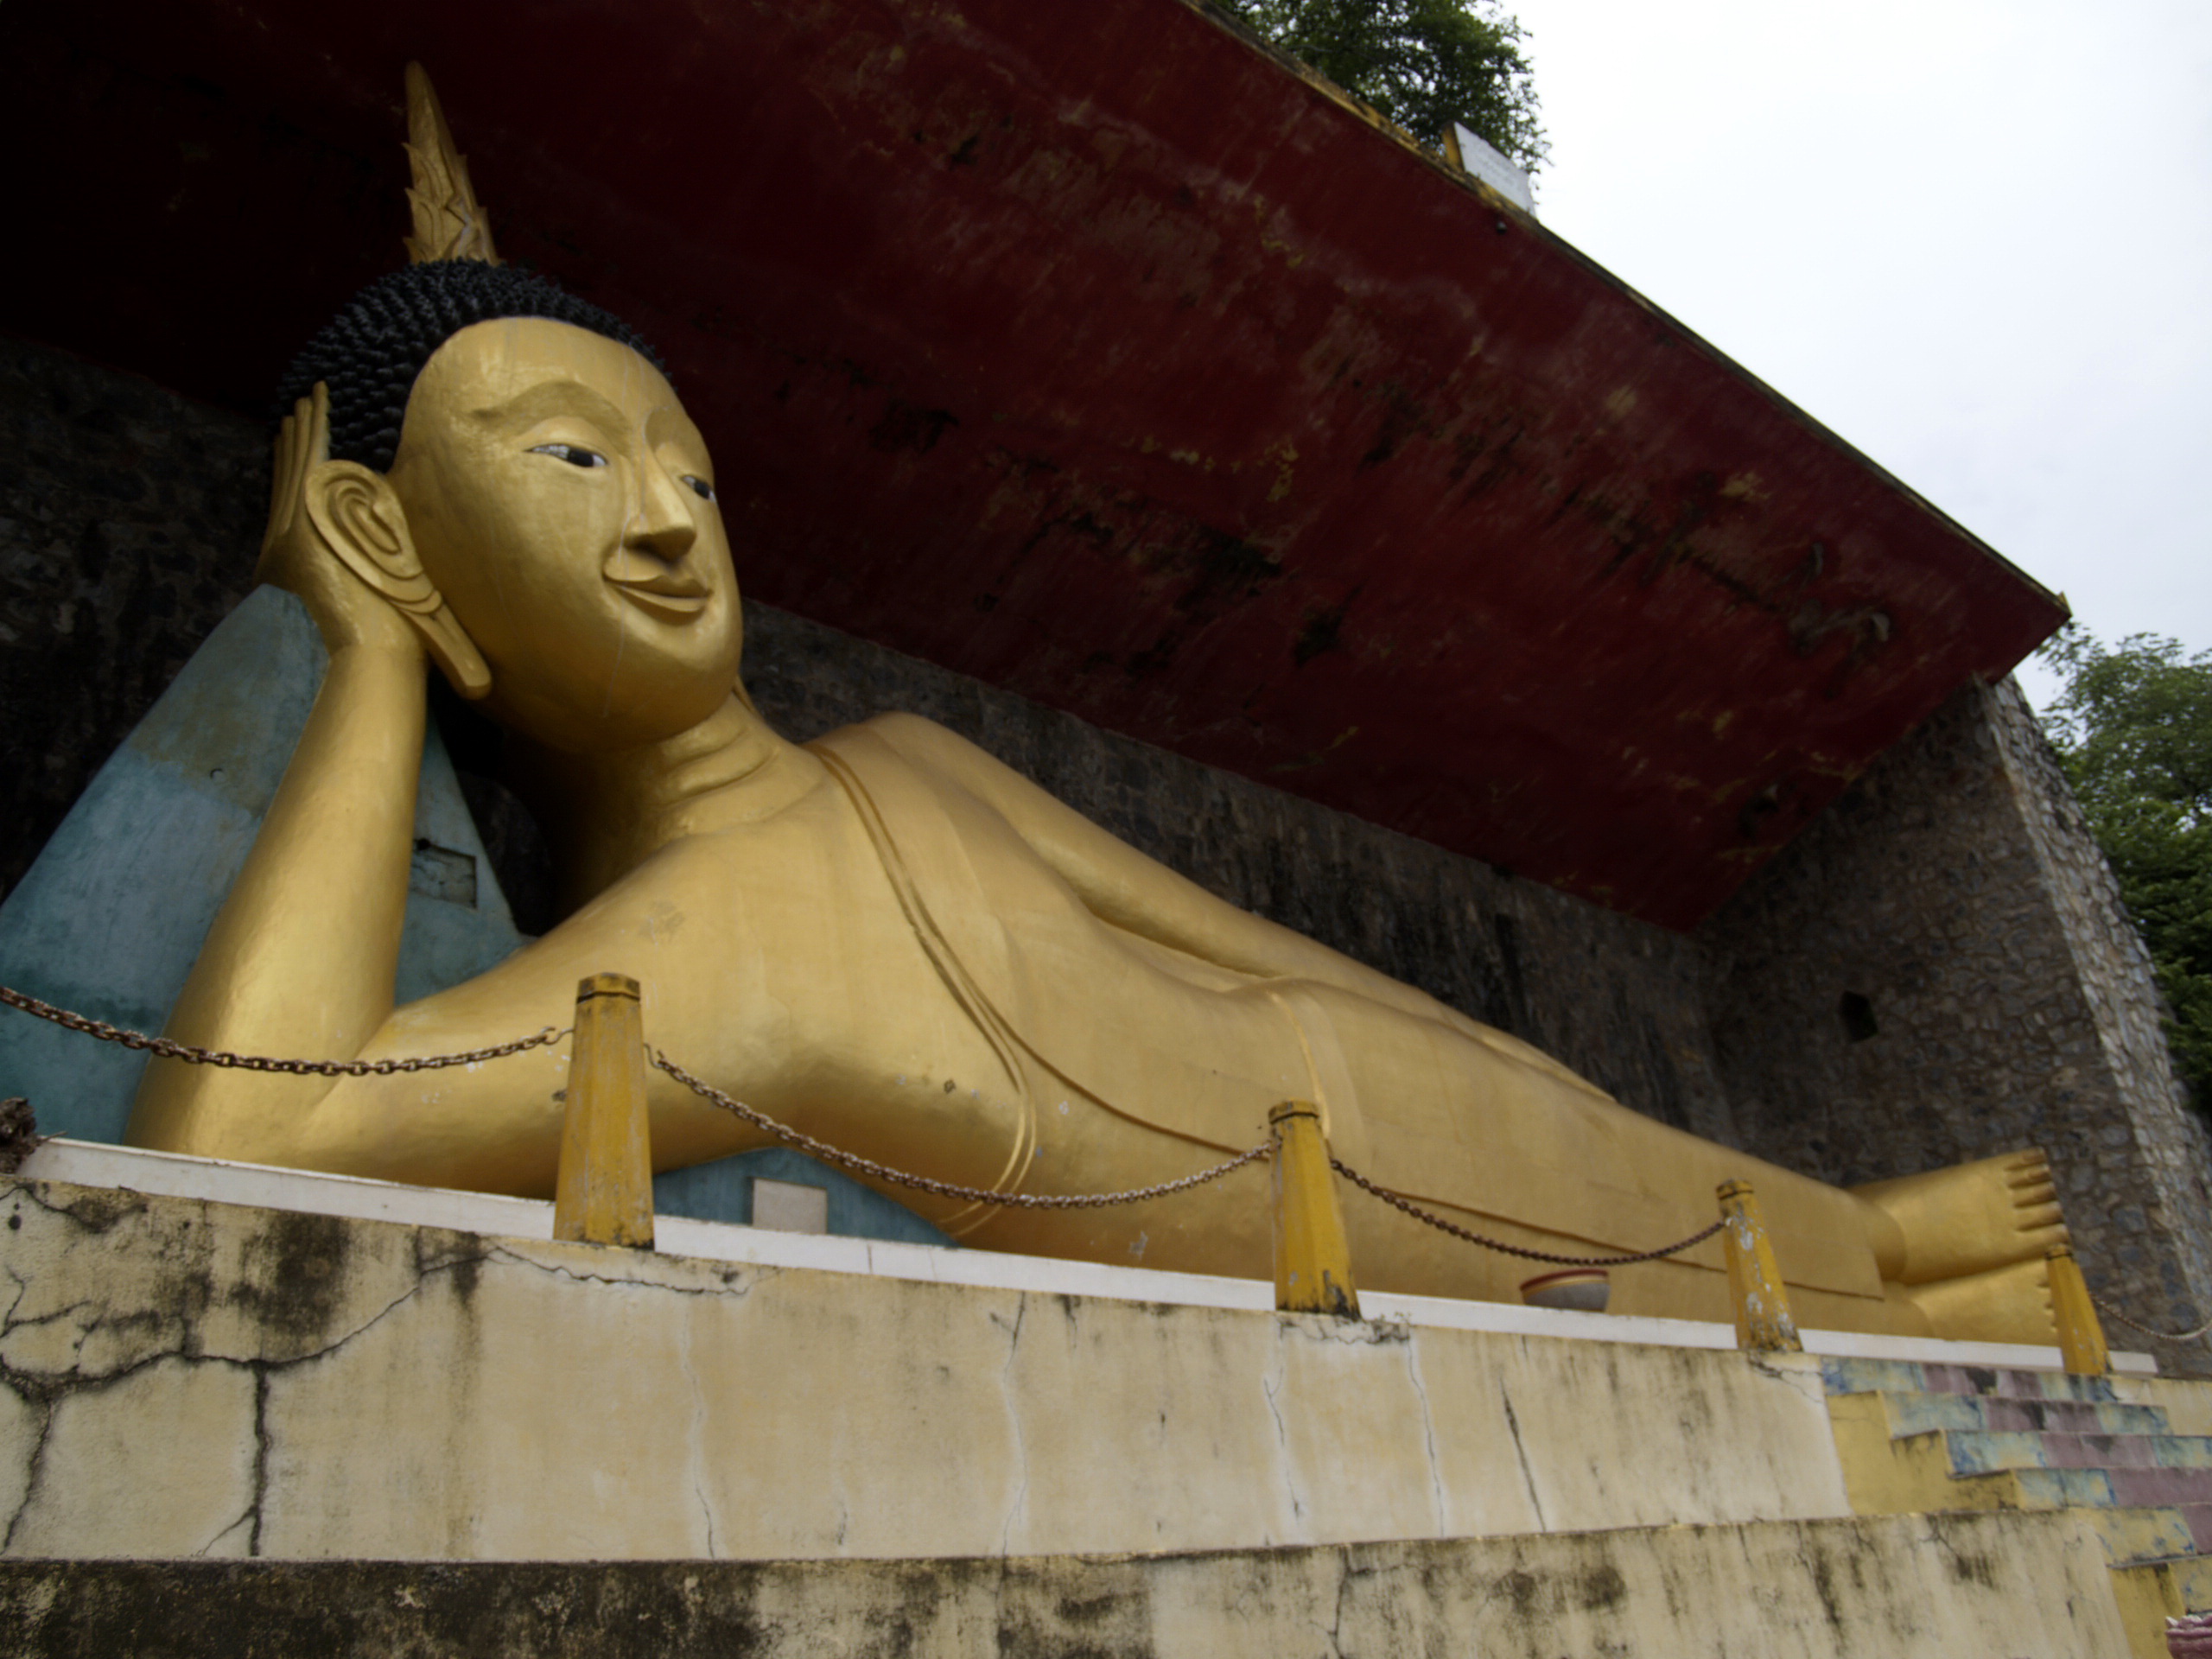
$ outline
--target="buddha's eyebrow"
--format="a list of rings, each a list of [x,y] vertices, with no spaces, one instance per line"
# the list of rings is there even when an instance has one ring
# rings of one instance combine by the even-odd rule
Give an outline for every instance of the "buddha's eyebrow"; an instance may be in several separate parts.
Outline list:
[[[558,415],[581,416],[616,432],[628,429],[631,422],[615,404],[585,383],[563,375],[539,382],[511,398],[482,405],[470,411],[475,420],[489,425],[523,425]]]

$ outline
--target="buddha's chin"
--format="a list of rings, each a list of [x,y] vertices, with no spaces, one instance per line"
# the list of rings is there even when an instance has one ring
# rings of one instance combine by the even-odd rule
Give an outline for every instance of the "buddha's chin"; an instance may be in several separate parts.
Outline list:
[[[485,711],[499,724],[548,750],[577,755],[616,753],[673,740],[707,721],[729,698],[736,677],[735,652],[712,652],[712,661],[672,660],[662,653],[627,653],[627,659],[609,663],[597,687],[575,682],[534,688],[495,672]]]

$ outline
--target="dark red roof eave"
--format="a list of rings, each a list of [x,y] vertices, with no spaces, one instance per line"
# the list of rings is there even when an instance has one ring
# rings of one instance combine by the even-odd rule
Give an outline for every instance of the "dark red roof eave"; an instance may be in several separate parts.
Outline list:
[[[1675,927],[1698,920],[1872,760],[1968,678],[2001,676],[2063,619],[2061,603],[1950,520],[1577,251],[1185,0],[836,0],[760,8],[599,0],[537,12],[405,0],[339,12],[305,2],[16,0],[0,15],[0,71],[22,130],[25,213],[82,256],[68,270],[11,270],[10,313],[33,333],[219,400],[251,398],[346,290],[398,258],[400,67],[412,55],[431,67],[508,254],[545,266],[655,337],[712,442],[747,592],[1123,731]]]

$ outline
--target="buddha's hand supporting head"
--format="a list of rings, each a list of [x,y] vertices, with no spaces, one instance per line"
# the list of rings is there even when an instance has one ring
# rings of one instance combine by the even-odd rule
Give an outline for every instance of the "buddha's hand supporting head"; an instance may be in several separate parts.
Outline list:
[[[657,742],[696,727],[733,696],[741,641],[737,588],[704,443],[664,374],[620,324],[543,283],[481,265],[422,265],[370,289],[302,357],[294,385],[303,392],[327,359],[328,395],[320,384],[297,403],[278,441],[276,493],[261,576],[302,594],[331,639],[407,638],[500,722],[552,750],[598,753]]]

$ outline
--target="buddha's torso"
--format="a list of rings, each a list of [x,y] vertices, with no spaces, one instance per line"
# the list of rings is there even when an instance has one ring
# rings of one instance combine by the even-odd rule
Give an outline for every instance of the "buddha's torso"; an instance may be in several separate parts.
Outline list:
[[[917,917],[848,790],[818,767],[817,782],[772,810],[688,833],[661,848],[486,981],[524,975],[543,984],[611,969],[640,980],[647,1039],[690,1071],[772,1116],[867,1156],[963,1184],[1074,1192],[1161,1179],[1260,1138],[1269,1103],[1313,1090],[1294,1019],[1266,989],[1103,925],[986,808],[959,844],[963,860],[1008,879],[1020,863],[1017,913],[990,919],[1030,961],[1050,957],[1056,996],[1142,1009],[1142,1022],[1102,1017],[1103,1043],[1069,1061],[1066,1041],[1041,1058],[1019,1009],[963,978],[961,957]],[[758,1133],[653,1074],[655,1161],[664,1167],[727,1154],[761,1141]]]

